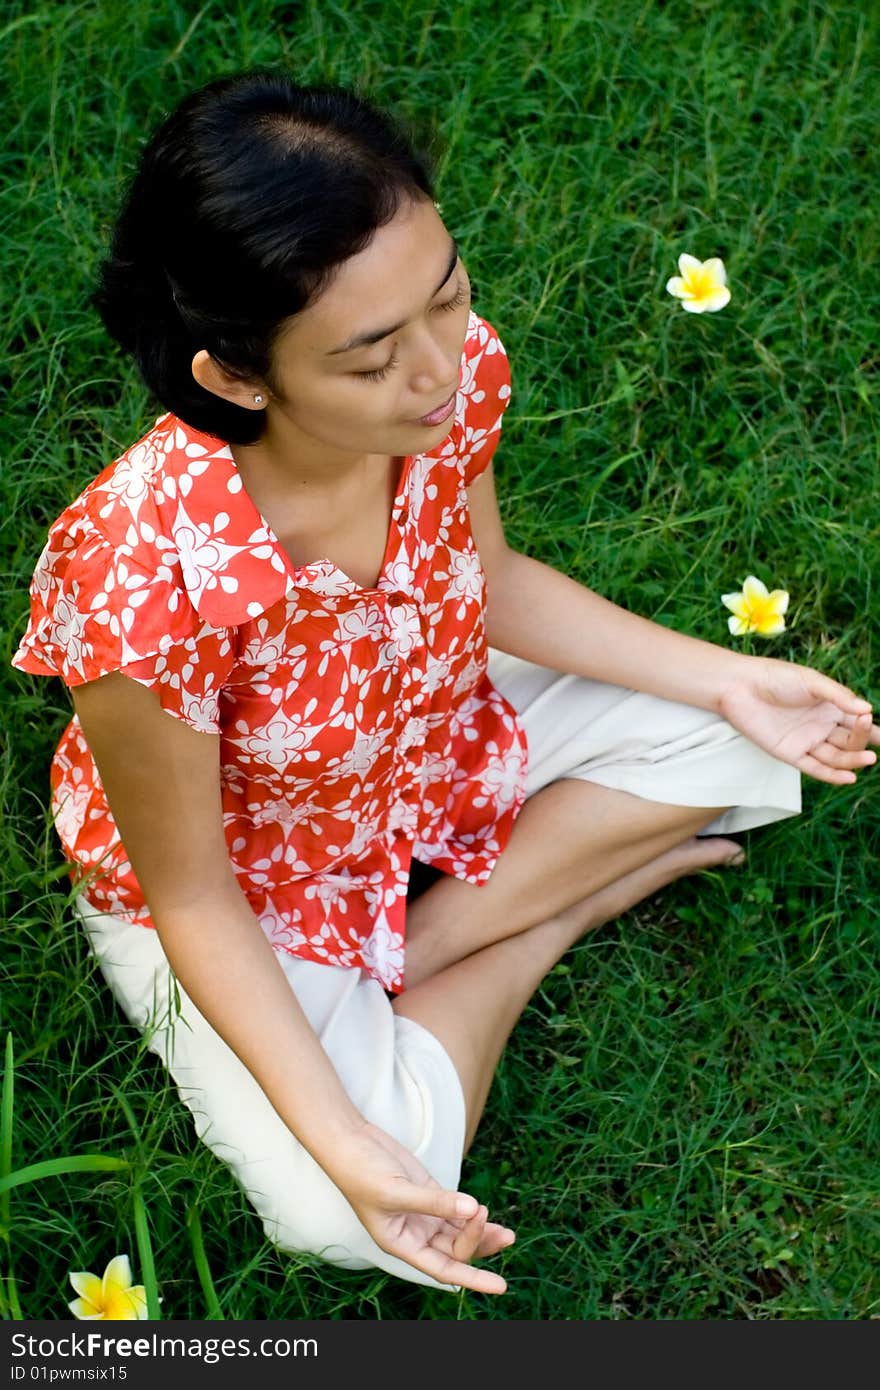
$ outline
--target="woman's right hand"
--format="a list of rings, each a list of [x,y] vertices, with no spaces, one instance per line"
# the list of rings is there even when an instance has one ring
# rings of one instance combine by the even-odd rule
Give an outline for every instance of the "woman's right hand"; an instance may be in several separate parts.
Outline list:
[[[514,1232],[488,1220],[487,1208],[470,1195],[444,1190],[411,1152],[380,1128],[367,1123],[345,1147],[345,1174],[332,1175],[363,1225],[380,1248],[443,1283],[455,1284],[481,1293],[505,1293],[507,1284],[499,1274],[471,1266],[470,1260],[490,1256],[514,1242]]]
[[[117,671],[76,688],[76,712],[93,754],[127,853],[134,863],[162,946],[178,983],[201,1015],[249,1071],[282,1121],[347,1197],[365,1228],[383,1250],[438,1280],[489,1293],[502,1293],[507,1285],[497,1274],[470,1267],[469,1260],[491,1255],[512,1242],[513,1234],[490,1222],[475,1198],[444,1191],[415,1157],[384,1132],[368,1124],[350,1098],[283,971],[280,959],[231,869],[221,816],[215,742],[164,712],[152,693]],[[187,886],[200,884],[196,899]]]

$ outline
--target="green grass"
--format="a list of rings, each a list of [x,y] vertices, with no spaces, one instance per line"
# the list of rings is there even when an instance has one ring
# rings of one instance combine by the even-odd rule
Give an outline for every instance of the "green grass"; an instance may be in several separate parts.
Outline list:
[[[48,811],[48,763],[72,707],[62,684],[24,677],[7,665],[26,620],[28,581],[51,520],[157,413],[86,305],[94,268],[142,136],[183,92],[217,75],[255,64],[286,64],[299,78],[356,84],[437,136],[442,153],[439,192],[446,222],[465,250],[480,312],[498,327],[510,353],[515,390],[496,467],[510,541],[643,614],[723,644],[729,643],[721,596],[752,572],[793,594],[788,629],[768,650],[819,667],[874,698],[880,507],[878,464],[878,9],[851,3],[541,2],[241,4],[6,3],[0,36],[5,77],[3,361],[4,658],[0,671],[9,737],[2,752],[4,1030],[15,1045],[0,1126],[2,1172],[93,1154],[126,1160],[117,1171],[48,1171],[0,1195],[3,1315],[64,1318],[70,1269],[97,1269],[124,1250],[168,1318],[858,1319],[880,1314],[880,1202],[878,1198],[878,773],[845,790],[808,784],[801,819],[748,834],[749,866],[681,883],[573,950],[537,993],[506,1052],[463,1182],[519,1235],[499,1264],[511,1283],[507,1297],[456,1296],[284,1256],[272,1248],[227,1171],[193,1140],[190,1117],[96,975],[69,907],[67,879]],[[721,315],[685,316],[663,289],[682,251],[726,259],[734,299]]]

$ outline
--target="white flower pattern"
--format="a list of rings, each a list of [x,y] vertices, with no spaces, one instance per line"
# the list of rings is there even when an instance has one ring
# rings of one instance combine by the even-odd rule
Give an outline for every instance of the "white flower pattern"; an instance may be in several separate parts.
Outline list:
[[[472,313],[462,359],[456,413],[450,435],[430,453],[405,459],[382,576],[374,590],[363,590],[327,559],[296,569],[245,490],[228,445],[168,415],[94,479],[53,524],[31,581],[31,620],[11,663],[21,671],[59,676],[72,687],[119,669],[153,691],[165,711],[200,731],[219,735],[223,827],[237,879],[273,947],[313,960],[362,967],[393,991],[402,988],[407,883],[413,855],[474,884],[487,881],[524,799],[526,740],[514,712],[485,676],[484,579],[470,530],[466,488],[492,458],[509,394],[508,360],[493,328]],[[53,818],[74,879],[99,909],[150,928],[153,921],[111,816],[90,750],[74,716],[60,739],[51,768]]]

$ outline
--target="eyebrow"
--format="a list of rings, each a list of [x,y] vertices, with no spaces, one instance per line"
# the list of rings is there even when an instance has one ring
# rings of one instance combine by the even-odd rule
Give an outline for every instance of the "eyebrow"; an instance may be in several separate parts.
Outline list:
[[[397,331],[405,325],[405,321],[400,323],[374,331],[356,335],[348,340],[341,346],[330,351],[327,355],[336,355],[349,352],[357,348],[375,343]],[[447,269],[432,295],[437,293],[447,282],[455,269],[459,256],[459,249],[456,241],[452,238],[450,258]]]

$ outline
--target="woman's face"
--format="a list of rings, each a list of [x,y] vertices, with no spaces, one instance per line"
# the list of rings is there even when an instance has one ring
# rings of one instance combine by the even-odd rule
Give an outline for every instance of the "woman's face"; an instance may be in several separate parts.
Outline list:
[[[273,354],[273,386],[267,405],[267,440],[294,432],[337,450],[357,454],[413,454],[434,448],[451,430],[470,303],[470,284],[454,243],[431,200],[405,201],[392,221],[377,230],[366,249],[342,263],[329,286],[313,304],[290,320],[276,341]],[[448,402],[439,419],[423,424],[422,418]]]

